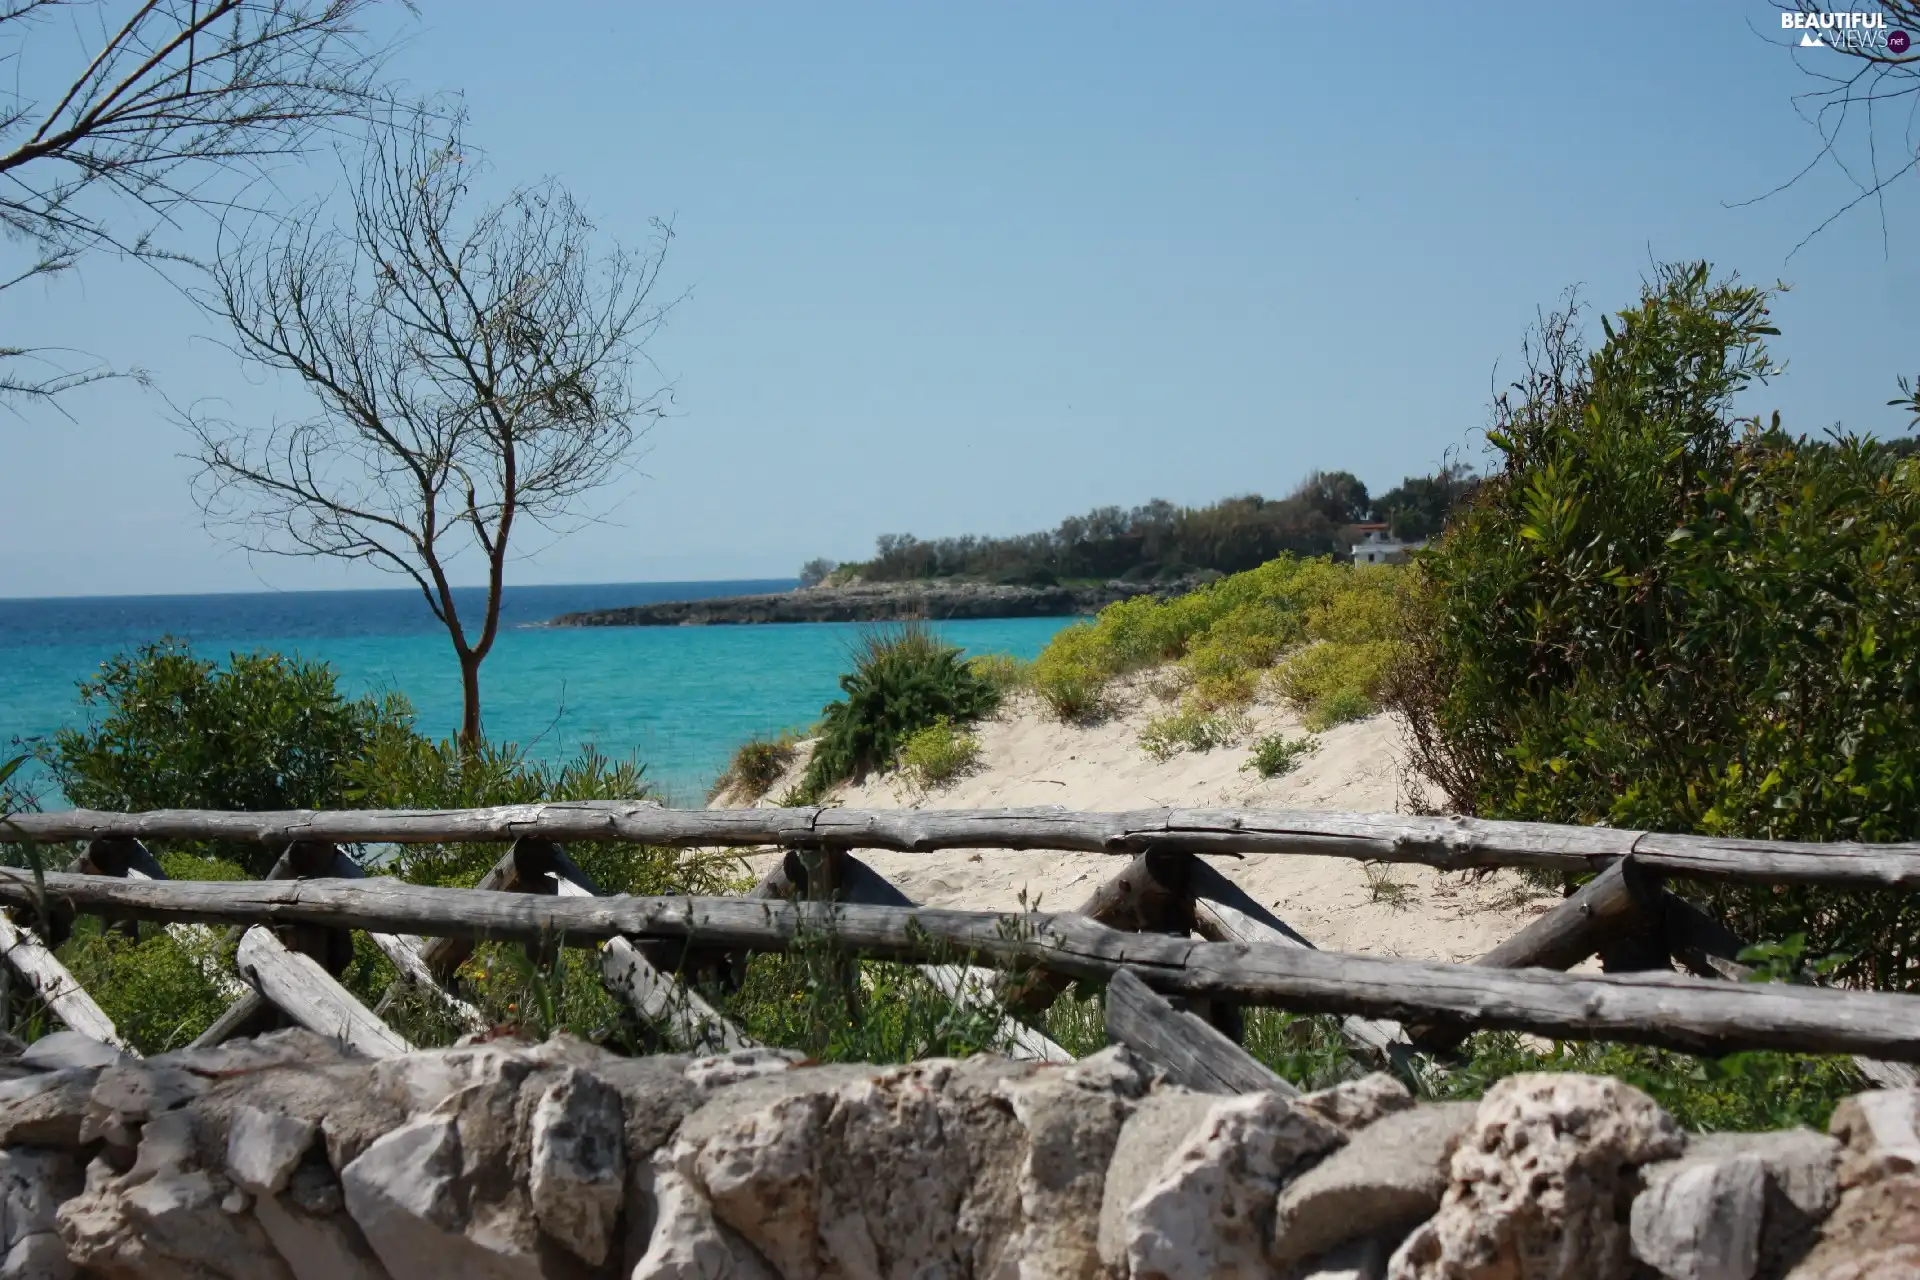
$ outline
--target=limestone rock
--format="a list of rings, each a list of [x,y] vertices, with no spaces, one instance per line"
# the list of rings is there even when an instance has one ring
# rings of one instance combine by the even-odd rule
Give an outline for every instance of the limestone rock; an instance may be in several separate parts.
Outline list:
[[[340,1214],[325,1216],[312,1214],[273,1196],[257,1197],[252,1206],[254,1216],[280,1256],[286,1261],[296,1280],[390,1280],[389,1274],[373,1253],[351,1220]]]
[[[0,1083],[0,1146],[24,1145],[69,1150],[79,1149],[90,1096],[100,1071],[96,1068],[70,1068]]]
[[[1763,1172],[1759,1233],[1754,1274],[1766,1280],[1777,1280],[1808,1252],[1822,1223],[1833,1208],[1839,1194],[1836,1173],[1839,1145],[1833,1138],[1802,1128],[1770,1132],[1706,1134],[1690,1136],[1685,1152],[1675,1160],[1645,1167],[1641,1177],[1650,1192],[1688,1168],[1748,1158],[1758,1162]],[[1651,1199],[1644,1207],[1637,1199],[1634,1209],[1635,1255],[1654,1263],[1638,1242],[1643,1215],[1654,1211]],[[1684,1231],[1683,1219],[1672,1224]]]
[[[1341,1131],[1350,1133],[1366,1127],[1387,1115],[1412,1108],[1416,1101],[1402,1082],[1387,1072],[1374,1072],[1355,1080],[1345,1081],[1326,1089],[1302,1095],[1295,1100],[1295,1106],[1317,1115]]]
[[[1397,1280],[1615,1280],[1628,1270],[1630,1245],[1626,1211],[1638,1166],[1678,1155],[1684,1140],[1674,1121],[1645,1094],[1615,1079],[1568,1074],[1521,1074],[1499,1081],[1488,1091],[1450,1161],[1450,1183],[1438,1213],[1404,1241],[1390,1263],[1390,1276]]]
[[[275,1067],[293,1065],[321,1065],[350,1060],[338,1041],[317,1034],[304,1028],[295,1027],[266,1033],[256,1037],[226,1041],[216,1046],[182,1049],[148,1059],[150,1065],[174,1068],[210,1078],[230,1078]]]
[[[395,1277],[455,1275],[483,1280],[529,1280],[542,1274],[536,1258],[522,1249],[496,1249],[494,1240],[471,1238],[458,1183],[462,1170],[459,1127],[453,1115],[433,1114],[411,1122],[378,1140],[341,1172],[347,1211],[387,1271]]]
[[[1766,1172],[1758,1156],[1739,1153],[1724,1160],[1675,1161],[1676,1167],[1648,1178],[1649,1186],[1634,1199],[1631,1212],[1631,1239],[1633,1255],[1672,1280],[1750,1280],[1757,1270],[1766,1193]]]
[[[78,1193],[82,1183],[79,1165],[69,1153],[22,1148],[0,1152],[0,1280],[65,1280],[74,1273],[57,1231],[56,1214],[60,1203]]]
[[[75,1031],[56,1031],[26,1046],[16,1059],[20,1065],[43,1071],[55,1071],[74,1068],[102,1068],[114,1065],[126,1057],[120,1049]]]
[[[232,1198],[234,1189],[224,1176],[189,1167],[195,1148],[192,1113],[178,1112],[146,1124],[132,1169],[118,1176],[103,1158],[89,1165],[83,1191],[59,1206],[56,1216],[57,1228],[73,1264],[104,1275],[131,1280],[219,1277],[229,1280],[294,1280],[258,1223]]]
[[[1477,1103],[1442,1103],[1394,1112],[1353,1133],[1346,1145],[1291,1182],[1277,1198],[1272,1256],[1276,1265],[1290,1266],[1362,1237],[1383,1237],[1395,1243],[1438,1209],[1449,1182],[1449,1161],[1461,1135],[1473,1121]]]
[[[1847,1190],[1824,1225],[1817,1246],[1789,1273],[1789,1280],[1901,1280],[1920,1275],[1920,1173],[1883,1173],[1879,1177]]]
[[[777,1274],[741,1236],[715,1219],[712,1208],[691,1169],[699,1149],[682,1142],[669,1150],[657,1152],[644,1174],[636,1179],[638,1206],[630,1200],[630,1210],[644,1207],[648,1221],[630,1223],[628,1254],[630,1280],[780,1280]]]
[[[1311,1269],[1301,1273],[1299,1280],[1384,1280],[1394,1241],[1376,1236],[1348,1242],[1312,1264]]]
[[[534,1108],[529,1126],[529,1191],[534,1212],[541,1228],[585,1261],[597,1267],[607,1257],[622,1204],[627,1167],[621,1097],[612,1088],[583,1071],[569,1067],[548,1085]]]
[[[1125,1211],[1205,1119],[1219,1097],[1175,1087],[1157,1089],[1139,1102],[1121,1128],[1105,1177],[1098,1229],[1098,1246],[1103,1263],[1112,1268],[1123,1267],[1126,1256]]]
[[[763,1076],[784,1073],[805,1059],[805,1055],[796,1051],[760,1047],[693,1059],[684,1069],[685,1078],[698,1089],[712,1090]]]
[[[1201,1280],[1205,1277],[1263,1277],[1268,1274],[1266,1229],[1278,1190],[1298,1169],[1341,1144],[1343,1135],[1319,1115],[1293,1105],[1276,1093],[1256,1093],[1216,1101],[1196,1130],[1127,1209],[1124,1218],[1129,1274],[1138,1280]]]
[[[233,1113],[228,1136],[227,1172],[236,1184],[256,1195],[275,1196],[285,1189],[294,1171],[319,1134],[317,1125],[308,1121],[243,1105]]]
[[[1106,1172],[1134,1098],[1145,1089],[1146,1075],[1129,1054],[1097,1055],[1085,1062],[1018,1075],[1002,1065],[993,1093],[1009,1102],[1024,1134],[1024,1157],[1016,1167],[1020,1227],[1004,1246],[1020,1277],[1096,1276],[1101,1270],[1097,1236]],[[1000,1204],[1006,1183],[977,1178],[972,1196],[977,1205]],[[995,1123],[976,1126],[983,1157],[1007,1135]]]
[[[206,1078],[180,1069],[130,1059],[101,1070],[89,1096],[86,1115],[79,1134],[82,1143],[100,1140],[115,1148],[130,1149],[138,1143],[141,1127],[152,1117],[181,1108],[209,1088]]]
[[[1835,1109],[1829,1125],[1830,1132],[1842,1142],[1843,1150],[1839,1173],[1840,1186],[1844,1189],[1864,1185],[1886,1175],[1913,1173],[1920,1168],[1920,1089],[1873,1090],[1843,1100]]]

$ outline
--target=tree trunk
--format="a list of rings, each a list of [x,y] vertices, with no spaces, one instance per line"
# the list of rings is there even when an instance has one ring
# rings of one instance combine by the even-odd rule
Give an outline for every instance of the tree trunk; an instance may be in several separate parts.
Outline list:
[[[478,747],[483,740],[482,731],[479,674],[481,656],[468,652],[460,652],[459,657],[461,671],[463,706],[459,741],[463,749],[470,751]]]

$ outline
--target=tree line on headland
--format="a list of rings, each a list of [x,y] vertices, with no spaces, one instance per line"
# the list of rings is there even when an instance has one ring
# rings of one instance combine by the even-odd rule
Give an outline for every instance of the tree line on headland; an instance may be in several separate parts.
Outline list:
[[[1314,471],[1288,496],[1274,500],[1255,494],[1233,496],[1205,506],[1184,507],[1159,499],[1134,507],[1105,506],[1063,520],[1057,529],[1000,538],[972,535],[924,540],[911,534],[880,534],[872,560],[843,564],[817,558],[802,567],[803,585],[961,578],[1010,585],[1042,585],[1085,580],[1170,581],[1208,570],[1226,574],[1244,571],[1284,554],[1310,556],[1334,553],[1342,548],[1342,530],[1369,520],[1387,523],[1395,537],[1414,542],[1437,535],[1453,508],[1472,493],[1477,482],[1470,466],[1450,461],[1431,475],[1411,476],[1376,500],[1361,480],[1347,471]]]

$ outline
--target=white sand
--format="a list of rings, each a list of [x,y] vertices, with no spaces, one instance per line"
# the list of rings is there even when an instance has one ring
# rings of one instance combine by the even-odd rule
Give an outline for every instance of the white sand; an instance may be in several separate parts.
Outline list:
[[[1022,699],[977,728],[983,759],[973,773],[929,794],[918,794],[893,774],[837,789],[828,802],[851,808],[964,808],[1053,805],[1079,810],[1115,810],[1169,806],[1241,806],[1383,812],[1404,810],[1405,753],[1396,723],[1382,715],[1320,734],[1320,748],[1287,776],[1269,781],[1243,769],[1253,738],[1279,729],[1294,737],[1304,732],[1292,713],[1269,705],[1253,708],[1253,730],[1240,745],[1156,760],[1138,745],[1147,718],[1166,709],[1140,682],[1133,686],[1133,710],[1093,726],[1066,726],[1046,716],[1035,700]],[[1507,872],[1478,880],[1406,865],[1374,868],[1343,858],[1255,854],[1210,861],[1282,919],[1323,949],[1451,960],[1468,960],[1489,950],[1548,906],[1552,899]],[[1024,890],[1029,901],[1054,909],[1074,907],[1120,864],[1109,855],[982,850],[916,854],[868,849],[858,855],[922,905],[971,909],[1015,909]],[[798,775],[798,764],[769,794],[778,796]],[[1369,877],[1401,886],[1376,890]]]

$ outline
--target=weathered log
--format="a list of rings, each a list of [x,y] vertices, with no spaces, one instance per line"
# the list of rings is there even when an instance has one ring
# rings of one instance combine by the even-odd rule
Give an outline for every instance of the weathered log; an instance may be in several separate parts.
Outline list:
[[[1121,967],[1108,982],[1106,1001],[1106,1029],[1111,1040],[1125,1045],[1174,1083],[1199,1092],[1232,1094],[1267,1091],[1295,1097],[1299,1091],[1197,1015],[1176,1009],[1166,998],[1153,991],[1129,969]]]
[[[1258,943],[1314,949],[1314,944],[1278,918],[1212,865],[1196,858],[1189,882],[1194,896],[1195,932],[1209,941],[1227,943]],[[1407,1070],[1412,1049],[1406,1034],[1397,1022],[1347,1015],[1341,1019],[1341,1035],[1351,1051],[1363,1061]]]
[[[689,987],[656,970],[626,938],[609,939],[601,952],[601,972],[604,983],[651,1024],[664,1028],[674,1047],[695,1052],[724,1053],[751,1047],[757,1043]]]
[[[1114,931],[1066,913],[1025,915],[704,897],[565,898],[416,886],[386,880],[279,882],[131,882],[52,873],[46,891],[84,911],[222,924],[247,921],[322,923],[337,927],[523,941],[561,936],[579,946],[619,935],[676,937],[728,948],[783,950],[802,938],[831,937],[848,952],[919,963],[937,952],[965,951],[997,967],[1032,963],[1100,983],[1125,964],[1163,994],[1320,1013],[1354,1013],[1397,1020],[1453,1018],[1471,1025],[1571,1040],[1614,1039],[1707,1054],[1767,1048],[1814,1053],[1856,1053],[1902,1061],[1920,1061],[1920,996],[1783,985],[1715,982],[1674,974],[1576,975],[1537,970],[1501,970],[1262,945],[1222,944]],[[11,870],[0,876],[0,906],[25,906],[34,898],[32,878]]]
[[[238,968],[266,998],[300,1025],[317,1034],[336,1039],[358,1053],[370,1057],[384,1057],[409,1052],[412,1046],[362,1005],[311,957],[289,949],[265,926],[249,927],[235,955]]]
[[[16,925],[0,913],[0,958],[29,985],[48,1010],[70,1030],[124,1050],[128,1048],[111,1020],[64,966],[31,932]]]
[[[108,836],[217,839],[280,845],[296,840],[412,843],[510,841],[527,834],[557,841],[598,840],[681,846],[798,846],[890,849],[917,852],[954,848],[1058,849],[1133,855],[1150,848],[1172,852],[1298,854],[1429,865],[1446,871],[1505,866],[1588,875],[1630,852],[1659,875],[1753,883],[1920,889],[1920,844],[1795,843],[1446,817],[1250,809],[1157,809],[1104,814],[1042,809],[860,811],[840,809],[672,810],[638,802],[581,801],[468,810],[241,813],[183,810],[127,814],[82,810],[13,815],[0,822],[0,841],[71,841]]]
[[[618,937],[607,940],[601,950],[601,980],[649,1023],[666,1029],[675,1047],[691,1051],[722,1053],[752,1047],[758,1043],[690,988],[657,968],[629,939]],[[587,879],[582,872],[576,877],[555,875],[557,897],[593,897],[593,893],[580,882]]]

